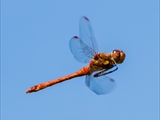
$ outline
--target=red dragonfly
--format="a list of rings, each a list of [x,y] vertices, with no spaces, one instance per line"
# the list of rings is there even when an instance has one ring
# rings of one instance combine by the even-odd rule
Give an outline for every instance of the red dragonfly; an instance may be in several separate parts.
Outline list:
[[[73,54],[74,58],[80,62],[85,63],[89,63],[88,66],[84,67],[78,71],[69,75],[47,82],[41,83],[43,84],[36,85],[27,90],[26,93],[36,92],[43,89],[58,83],[77,77],[83,76],[86,75],[86,79],[85,82],[87,87],[94,92],[99,95],[108,93],[113,90],[115,83],[115,81],[111,78],[107,77],[106,75],[115,71],[118,69],[117,64],[121,64],[124,61],[125,57],[125,53],[121,50],[114,50],[110,53],[98,53],[98,48],[93,32],[90,22],[90,20],[86,17],[84,16],[80,18],[80,27],[79,31],[80,37],[76,36],[75,36],[69,41],[69,45],[71,53]]]

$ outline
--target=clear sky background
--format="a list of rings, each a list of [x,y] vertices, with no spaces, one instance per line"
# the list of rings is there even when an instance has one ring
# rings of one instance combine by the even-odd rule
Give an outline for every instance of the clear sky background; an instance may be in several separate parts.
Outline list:
[[[159,116],[159,5],[159,0],[56,0],[2,0],[1,3],[1,71],[1,119],[4,120],[158,120]],[[99,48],[99,52],[110,52],[114,49],[122,49],[126,54],[126,59],[124,63],[120,65],[118,71],[108,75],[116,80],[116,87],[114,91],[109,94],[99,96],[88,89],[85,85],[85,77],[81,77],[70,80],[35,93],[25,94],[25,91],[31,86],[72,73],[87,65],[76,61],[70,51],[68,43],[72,36],[79,34],[79,18],[83,15],[87,16],[91,21],[94,32]]]

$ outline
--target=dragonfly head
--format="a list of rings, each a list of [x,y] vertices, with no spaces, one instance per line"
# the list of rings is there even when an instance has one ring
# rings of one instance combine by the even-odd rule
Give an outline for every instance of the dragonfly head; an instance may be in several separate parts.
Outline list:
[[[111,53],[111,57],[117,64],[121,64],[124,60],[126,56],[124,52],[121,50],[113,50]]]

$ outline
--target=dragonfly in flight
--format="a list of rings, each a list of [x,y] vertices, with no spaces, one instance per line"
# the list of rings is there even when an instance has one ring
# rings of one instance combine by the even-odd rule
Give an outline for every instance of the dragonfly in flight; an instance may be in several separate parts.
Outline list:
[[[70,41],[69,42],[69,47],[71,52],[76,60],[83,63],[89,63],[89,64],[76,72],[66,76],[56,79],[36,85],[30,88],[25,92],[27,93],[36,92],[43,89],[56,84],[59,83],[69,80],[73,78],[82,76],[86,76],[85,81],[86,85],[90,90],[99,95],[108,93],[113,90],[115,85],[115,81],[111,78],[107,77],[106,75],[115,71],[118,69],[117,64],[122,64],[126,56],[124,52],[121,50],[114,50],[110,53],[98,53],[98,48],[95,37],[94,36],[90,21],[87,17],[84,16],[80,18],[79,29],[79,37],[77,36],[72,37]]]

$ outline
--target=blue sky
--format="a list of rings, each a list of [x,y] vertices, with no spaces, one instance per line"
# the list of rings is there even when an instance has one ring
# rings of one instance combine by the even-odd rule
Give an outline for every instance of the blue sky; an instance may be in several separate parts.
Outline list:
[[[115,1],[105,0],[98,1],[90,0],[58,0],[60,1],[48,0],[44,1],[40,0],[2,0],[1,3],[1,84],[1,119],[4,120],[158,120],[159,114],[159,5],[159,0],[113,0]],[[99,48],[99,52],[110,52],[114,49],[122,49],[126,54],[126,59],[122,65],[119,65],[119,70],[109,75],[116,80],[116,89],[109,94],[100,96],[96,95],[85,86],[85,77],[81,77],[73,79],[32,94],[25,94],[25,91],[31,86],[72,73],[87,65],[77,62],[70,52],[68,43],[71,38],[72,37],[79,34],[79,18],[83,15],[87,16],[91,21],[94,32]]]

